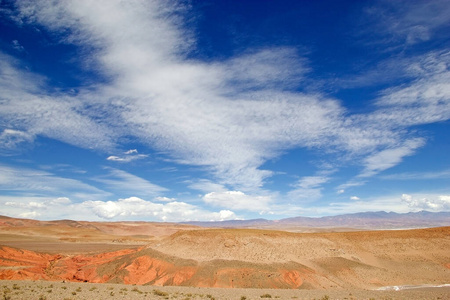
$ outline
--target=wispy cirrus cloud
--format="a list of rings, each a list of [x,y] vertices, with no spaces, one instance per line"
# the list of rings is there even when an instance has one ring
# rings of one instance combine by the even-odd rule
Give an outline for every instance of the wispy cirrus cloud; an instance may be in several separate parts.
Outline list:
[[[302,178],[295,184],[293,189],[287,193],[288,198],[295,201],[299,201],[303,203],[313,202],[316,201],[322,197],[322,184],[326,183],[331,179],[326,176],[307,176]]]
[[[380,179],[387,180],[425,180],[442,179],[446,179],[450,178],[450,170],[442,170],[444,171],[426,172],[416,172],[400,173],[387,175],[379,176]]]
[[[8,155],[9,154],[14,154],[21,151],[21,147],[25,144],[25,145],[33,142],[34,136],[26,132],[18,130],[10,129],[4,129],[0,134],[0,153]]]
[[[408,140],[401,146],[395,148],[387,149],[380,151],[366,158],[364,162],[365,167],[362,173],[357,176],[359,177],[370,177],[381,172],[399,164],[402,160],[405,157],[413,154],[417,148],[423,146],[425,142],[423,139],[417,138],[418,139]]]
[[[75,179],[58,176],[52,173],[45,171],[20,167],[13,167],[5,165],[0,165],[0,189],[5,193],[11,193],[24,196],[59,197],[69,194],[78,200],[93,199],[103,199],[111,195],[111,194],[96,187]]]
[[[270,210],[272,199],[264,194],[264,185],[273,172],[263,167],[264,163],[283,154],[286,150],[298,148],[323,152],[358,166],[362,170],[341,189],[363,183],[365,179],[397,165],[407,156],[412,155],[424,145],[426,139],[411,130],[412,126],[450,119],[448,51],[436,52],[410,58],[407,65],[414,71],[401,86],[386,89],[374,102],[373,110],[355,115],[338,100],[319,92],[299,92],[295,90],[312,70],[306,58],[299,55],[296,49],[287,47],[269,47],[254,49],[228,59],[206,62],[187,57],[196,44],[192,32],[184,27],[180,14],[186,7],[171,1],[124,2],[56,1],[49,5],[47,1],[19,1],[17,18],[26,24],[51,32],[56,42],[77,45],[85,54],[83,63],[105,77],[103,81],[94,86],[81,86],[77,95],[47,90],[44,78],[26,71],[9,56],[3,55],[0,85],[3,94],[1,116],[10,132],[21,132],[30,137],[43,136],[59,140],[79,147],[113,153],[121,148],[121,139],[130,136],[153,149],[160,151],[178,163],[203,167],[213,176],[214,180],[192,180],[188,186],[206,193],[203,199],[206,204],[227,208],[236,207],[242,210]],[[117,169],[109,169],[109,174],[94,179],[109,189],[125,191],[140,196],[154,196],[167,190],[144,179]],[[321,185],[330,179],[325,176],[310,176],[297,182],[297,188],[289,197],[309,197],[315,199],[321,198]],[[426,38],[411,31],[386,24],[390,30],[414,42]],[[135,152],[109,156],[109,161],[126,162],[146,158]],[[412,11],[401,14],[409,27],[427,20],[413,18],[417,5],[413,5]],[[446,25],[442,20],[428,25],[427,34]],[[439,19],[445,20],[446,16],[439,14]]]
[[[212,192],[207,194],[203,197],[203,201],[208,204],[213,206],[229,208],[233,208],[236,210],[243,210],[259,212],[261,214],[268,213],[270,210],[270,203],[273,199],[268,195],[258,195],[260,196],[247,195],[240,191],[227,191],[223,192]]]
[[[152,183],[147,180],[119,169],[111,168],[106,168],[107,174],[93,178],[91,179],[104,185],[106,190],[116,191],[117,192],[140,196],[157,196],[166,191],[167,189],[158,185]]]
[[[384,37],[384,43],[394,44],[408,46],[427,41],[435,36],[440,34],[439,31],[450,27],[450,6],[446,0],[431,0],[429,1],[418,1],[412,3],[408,1],[377,1],[370,6],[366,11],[366,16],[370,17],[373,24],[379,34]]]

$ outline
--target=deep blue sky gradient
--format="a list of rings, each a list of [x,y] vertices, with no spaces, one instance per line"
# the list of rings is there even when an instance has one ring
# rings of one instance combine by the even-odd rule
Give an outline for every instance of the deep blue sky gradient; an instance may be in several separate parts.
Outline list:
[[[61,1],[51,6],[45,1],[0,1],[0,215],[41,219],[138,220],[172,221],[265,218],[274,219],[299,215],[316,216],[379,210],[402,212],[425,210],[450,211],[450,138],[449,133],[450,105],[450,5],[448,1],[128,1]]]

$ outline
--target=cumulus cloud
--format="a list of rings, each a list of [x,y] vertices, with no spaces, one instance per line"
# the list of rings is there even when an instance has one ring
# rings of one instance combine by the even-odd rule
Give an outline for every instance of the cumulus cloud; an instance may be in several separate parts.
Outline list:
[[[136,197],[132,197],[116,200],[118,201],[105,201],[91,200],[79,202],[73,202],[67,197],[54,198],[38,197],[30,197],[0,196],[0,214],[14,217],[37,218],[46,220],[68,218],[76,220],[135,220],[158,221],[170,221],[175,222],[192,220],[195,221],[219,221],[237,219],[235,213],[229,210],[211,211],[183,202],[175,201],[171,201],[163,203],[156,203]]]
[[[155,197],[154,200],[161,202],[172,202],[177,200],[174,198],[164,197],[158,196],[160,197]]]
[[[73,205],[72,201],[66,197],[53,198],[49,197],[12,196],[4,196],[0,196],[0,214],[8,216],[26,218],[60,219],[70,217],[77,217],[81,219],[83,215],[89,216],[87,213],[78,213],[72,209]]]
[[[351,198],[350,196],[350,200],[356,201],[360,200],[360,198],[356,196],[352,196]]]
[[[450,195],[417,195],[403,194],[400,199],[407,204],[410,208],[416,211],[422,210],[435,211],[450,211]]]
[[[108,202],[94,201],[85,202],[81,205],[91,208],[96,215],[105,219],[112,219],[118,217],[121,219],[126,219],[132,217],[137,217],[141,218],[146,217],[156,220],[167,221],[192,220],[214,220],[216,221],[230,219],[235,219],[236,215],[232,211],[226,210],[222,210],[219,212],[209,212],[189,204],[182,202],[173,201],[165,204],[154,203],[137,197],[129,197],[131,198],[120,199],[117,201],[106,201]]]

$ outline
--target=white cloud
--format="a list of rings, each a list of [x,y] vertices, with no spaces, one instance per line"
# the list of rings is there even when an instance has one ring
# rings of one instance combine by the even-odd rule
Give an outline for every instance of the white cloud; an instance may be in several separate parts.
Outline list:
[[[138,153],[137,149],[131,149],[123,153],[127,155],[132,154],[137,154]]]
[[[291,86],[295,86],[299,84],[305,72],[309,70],[305,65],[305,60],[299,57],[292,48],[282,48],[274,49],[271,48],[258,51],[254,53],[246,54],[232,59],[223,65],[219,65],[219,68],[223,68],[226,81],[230,82],[233,91],[237,88],[242,90],[258,88],[273,88]]]
[[[201,191],[205,193],[216,192],[225,192],[228,190],[223,185],[216,183],[206,179],[200,179],[194,182],[189,182],[188,187],[195,190]]]
[[[184,58],[193,45],[192,35],[172,11],[185,9],[171,2],[161,1],[130,2],[54,1],[51,6],[45,0],[19,2],[20,16],[25,24],[39,25],[55,34],[54,38],[87,49],[84,63],[109,78],[107,83],[81,88],[76,96],[60,93],[47,94],[44,79],[24,70],[10,57],[2,54],[0,62],[0,84],[3,100],[0,115],[10,129],[33,137],[41,135],[88,149],[94,148],[110,153],[119,146],[121,138],[131,136],[153,149],[160,150],[179,163],[201,166],[215,176],[214,181],[194,181],[189,187],[205,192],[205,202],[224,207],[228,198],[241,209],[256,210],[269,208],[270,196],[258,196],[267,178],[273,175],[271,171],[262,169],[263,163],[293,148],[318,149],[365,167],[359,177],[369,177],[401,163],[404,157],[412,154],[424,144],[424,139],[412,136],[407,127],[445,120],[450,117],[448,53],[433,53],[416,58],[417,62],[410,65],[416,79],[400,87],[386,90],[376,103],[375,111],[364,114],[350,114],[337,99],[330,99],[317,93],[292,92],[308,70],[306,59],[299,56],[293,48],[268,48],[248,52],[226,60],[208,63]],[[131,192],[134,196],[153,196],[166,190],[139,177],[111,168],[110,175],[95,178],[110,189]],[[290,197],[317,199],[321,197],[320,185],[327,177],[312,176],[304,178]],[[110,155],[107,160],[126,162],[145,157],[131,149],[122,155]],[[444,21],[428,26],[428,31],[444,25]],[[352,180],[339,189],[362,184]],[[425,37],[424,32],[416,29],[415,38]],[[231,192],[227,189],[243,191]]]
[[[415,194],[411,195],[407,194],[399,195],[392,195],[377,197],[366,197],[357,201],[353,200],[345,202],[330,203],[329,205],[313,206],[307,208],[303,208],[303,213],[307,215],[315,215],[319,216],[330,215],[334,215],[372,211],[381,211],[402,213],[415,212],[423,210],[436,212],[445,211],[450,211],[450,195],[431,193],[429,194]]]
[[[96,177],[92,179],[103,184],[110,190],[118,191],[122,193],[126,193],[133,194],[141,196],[154,196],[163,192],[167,191],[167,189],[152,183],[138,176],[129,173],[122,170],[111,168],[106,168],[108,174],[101,176]]]
[[[381,179],[388,180],[423,180],[442,179],[446,179],[450,178],[450,170],[442,170],[444,171],[426,172],[414,172],[402,173],[387,175],[382,176],[378,177]]]
[[[321,176],[308,176],[301,178],[297,184],[300,187],[306,189],[312,188],[316,188],[320,186],[322,184],[328,182],[330,178]]]
[[[32,219],[37,218],[42,215],[41,214],[37,212],[33,211],[31,212],[27,212],[19,214],[18,217],[23,218],[30,218]]]
[[[24,195],[49,196],[59,197],[63,194],[70,194],[79,199],[91,199],[96,198],[101,199],[110,195],[110,194],[93,186],[74,179],[56,176],[56,175],[48,172],[34,169],[13,167],[2,165],[0,165],[0,190],[7,192],[13,191]]]
[[[70,199],[65,197],[56,198],[46,197],[15,196],[1,195],[0,198],[0,215],[4,215],[13,217],[28,218],[41,218],[49,220],[50,219],[54,220],[57,219],[74,218],[83,219],[83,216],[90,217],[89,214],[72,209],[74,205]]]
[[[94,201],[85,202],[81,205],[91,208],[96,215],[102,218],[107,219],[120,218],[118,219],[139,218],[150,218],[154,220],[166,221],[195,220],[217,220],[235,219],[236,217],[232,211],[227,210],[223,210],[219,212],[209,212],[189,204],[175,201],[164,204],[155,203],[134,197],[124,199],[120,199],[117,201],[106,201],[108,202]]]
[[[18,130],[8,129],[4,129],[0,134],[0,153],[6,154],[10,153],[14,154],[15,152],[20,151],[20,147],[21,147],[26,143],[30,143],[34,140],[34,136],[26,132]]]
[[[290,201],[294,201],[304,203],[314,202],[318,200],[322,197],[322,188],[307,188],[309,189],[302,188],[298,188],[292,190],[287,193],[287,197]]]
[[[129,150],[123,153],[125,155],[123,156],[114,156],[114,155],[107,157],[107,160],[111,161],[122,162],[129,162],[141,159],[147,158],[149,156],[145,154],[138,154],[138,151],[135,149],[131,149],[133,150]]]
[[[240,191],[227,191],[223,192],[212,192],[207,194],[203,197],[203,201],[208,204],[215,206],[227,208],[235,210],[244,210],[256,212],[266,212],[270,210],[269,205],[272,200],[270,196],[262,196],[258,195],[254,196],[252,195],[248,195]]]
[[[442,211],[450,211],[450,195],[415,195],[403,194],[400,199],[407,204],[411,209],[415,210]]]
[[[0,196],[0,215],[4,215],[13,217],[36,218],[47,220],[64,219],[101,221],[102,220],[134,220],[157,221],[166,221],[175,222],[192,220],[193,221],[219,221],[237,219],[237,216],[231,210],[210,211],[182,202],[173,201],[162,204],[144,200],[137,197],[132,197],[116,200],[118,201],[87,201],[75,203],[66,198],[25,197],[7,196]]]
[[[173,202],[177,200],[175,198],[161,197],[155,197],[154,200],[161,202]]]
[[[405,156],[409,156],[413,154],[416,149],[424,145],[424,140],[419,138],[415,138],[417,139],[408,140],[402,145],[398,147],[384,150],[378,152],[372,155],[365,159],[365,168],[363,172],[358,177],[369,177],[374,175],[380,172],[390,168],[398,164],[402,161]]]
[[[375,2],[378,6],[373,6],[367,10],[368,14],[374,18],[380,34],[388,36],[387,41],[394,44],[412,45],[430,40],[435,35],[437,31],[449,27],[450,21],[450,6],[446,0],[430,0],[428,1],[382,1]]]
[[[358,201],[360,200],[360,198],[356,196],[353,196],[349,198],[351,199],[349,200]]]
[[[323,188],[320,186],[324,183],[328,182],[331,178],[324,176],[305,176],[300,179],[294,186],[295,188],[287,193],[287,198],[291,201],[300,201],[303,203],[309,202],[313,202],[321,198],[322,194],[321,192]]]
[[[17,51],[20,52],[24,52],[25,50],[25,48],[20,44],[18,40],[13,40],[12,43],[13,48]]]
[[[90,149],[106,149],[113,148],[113,140],[118,130],[112,130],[106,126],[95,121],[92,115],[96,110],[84,111],[85,106],[82,97],[75,97],[67,95],[47,95],[43,78],[20,67],[16,60],[0,52],[0,88],[2,92],[2,107],[0,115],[8,131],[3,131],[2,138],[11,137],[11,133],[21,133],[22,141],[32,141],[35,136],[39,135],[55,139],[80,147]]]

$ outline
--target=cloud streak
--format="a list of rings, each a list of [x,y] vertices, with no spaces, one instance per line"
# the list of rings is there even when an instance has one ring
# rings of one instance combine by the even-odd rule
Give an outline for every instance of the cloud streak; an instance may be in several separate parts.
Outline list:
[[[312,70],[308,60],[291,47],[267,47],[249,50],[235,57],[207,62],[198,60],[191,55],[196,46],[193,33],[185,27],[181,16],[188,8],[174,1],[54,1],[51,6],[45,1],[17,1],[18,12],[14,18],[29,26],[35,26],[50,33],[57,43],[76,45],[83,54],[83,66],[101,75],[103,80],[95,85],[80,86],[76,95],[49,89],[45,78],[28,71],[9,55],[0,54],[1,116],[4,128],[0,136],[4,149],[13,149],[22,143],[32,143],[38,135],[54,139],[79,147],[117,154],[124,146],[122,142],[130,137],[170,158],[175,163],[200,167],[213,175],[213,180],[191,180],[188,187],[204,192],[203,201],[212,206],[251,211],[269,211],[273,201],[265,183],[275,173],[262,165],[292,149],[324,152],[335,160],[347,161],[360,169],[341,189],[362,184],[369,178],[401,163],[405,157],[415,154],[426,142],[426,138],[412,129],[414,126],[444,121],[450,119],[450,55],[448,51],[432,52],[410,58],[407,65],[411,74],[401,86],[386,88],[374,99],[358,99],[362,101],[374,100],[372,110],[365,113],[355,113],[346,108],[339,100],[319,92],[298,92],[298,88]],[[107,169],[109,174],[92,179],[110,189],[141,197],[157,197],[167,189],[119,169]],[[423,27],[416,25],[428,21],[418,16],[419,6],[414,4],[412,10],[402,15],[405,24],[396,28],[392,22],[386,24],[388,30],[413,44],[429,39],[435,30],[445,25],[448,19],[441,12],[436,20]],[[299,180],[287,195],[293,199],[321,199],[322,185],[330,181],[329,176],[308,176]],[[124,209],[130,205],[141,208],[145,200],[125,197],[117,202],[91,202],[92,207],[100,217],[130,216],[135,211]],[[106,159],[111,162],[130,162],[147,158],[131,150],[119,155],[110,155]],[[29,176],[25,176],[37,189],[52,188]],[[147,203],[160,213],[169,208],[169,204]],[[42,180],[54,177],[48,173],[39,173]],[[75,186],[89,190],[84,184],[72,181]],[[171,206],[183,207],[173,200]],[[63,187],[68,181],[58,179]]]

